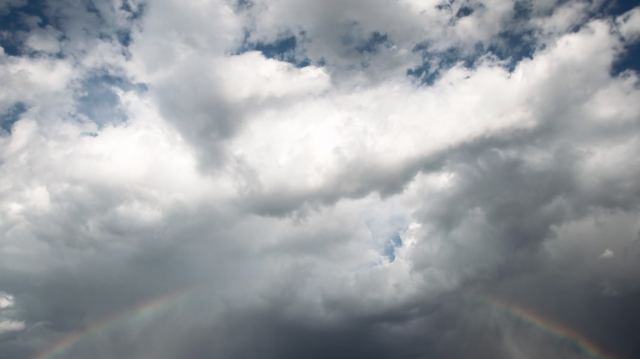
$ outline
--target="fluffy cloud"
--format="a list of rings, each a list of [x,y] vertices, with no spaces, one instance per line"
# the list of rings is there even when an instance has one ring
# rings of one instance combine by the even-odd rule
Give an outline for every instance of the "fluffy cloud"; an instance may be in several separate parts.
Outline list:
[[[9,312],[14,305],[14,297],[8,294],[0,292],[0,337],[7,333],[19,331],[25,329],[25,322],[7,319],[3,316],[8,312]]]
[[[0,92],[0,351],[6,357],[154,357],[158,358],[245,357],[466,357],[581,357],[587,337],[597,347],[629,358],[640,350],[633,335],[640,328],[624,319],[637,314],[640,283],[638,242],[640,118],[637,64],[614,72],[635,45],[637,8],[619,14],[599,2],[419,1],[226,1],[13,2],[0,10],[0,16],[16,26],[3,29],[0,77],[6,85]],[[526,311],[581,335],[558,340],[536,329]]]
[[[617,20],[619,26],[619,30],[623,37],[628,41],[636,41],[640,35],[640,9],[635,8],[620,16]]]

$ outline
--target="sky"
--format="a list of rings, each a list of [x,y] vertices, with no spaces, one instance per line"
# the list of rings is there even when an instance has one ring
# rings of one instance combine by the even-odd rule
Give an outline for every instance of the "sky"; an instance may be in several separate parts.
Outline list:
[[[640,5],[633,1],[567,0],[0,0],[0,359],[152,358],[156,359],[421,358],[466,358],[631,359],[640,357]]]

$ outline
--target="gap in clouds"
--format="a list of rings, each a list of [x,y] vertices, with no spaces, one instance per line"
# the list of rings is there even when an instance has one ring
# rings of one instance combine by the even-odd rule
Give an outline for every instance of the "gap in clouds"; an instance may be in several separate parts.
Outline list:
[[[79,115],[95,123],[100,127],[110,124],[126,123],[127,116],[122,106],[119,93],[133,91],[137,93],[143,93],[148,90],[146,85],[139,83],[133,83],[124,77],[115,74],[111,74],[107,71],[103,70],[98,70],[87,75],[81,82],[76,99],[76,107]]]

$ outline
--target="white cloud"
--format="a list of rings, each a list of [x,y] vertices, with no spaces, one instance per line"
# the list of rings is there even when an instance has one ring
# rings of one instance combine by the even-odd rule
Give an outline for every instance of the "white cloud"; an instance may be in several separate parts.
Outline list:
[[[585,22],[588,18],[588,13],[591,4],[587,2],[577,1],[572,2],[568,2],[554,9],[551,16],[537,18],[535,22],[542,32],[545,37],[552,37],[569,32],[577,26]]]
[[[13,332],[24,330],[25,326],[25,322],[7,319],[5,317],[6,312],[10,310],[14,307],[15,301],[13,296],[4,292],[0,292],[0,335]]]
[[[0,81],[6,85],[0,90],[0,112],[5,113],[9,107],[18,102],[22,102],[32,107],[31,114],[36,117],[50,120],[50,116],[59,116],[70,110],[71,100],[67,87],[76,76],[70,63],[66,61],[46,58],[38,58],[12,57],[7,55],[0,57]]]
[[[299,69],[290,64],[271,59],[266,59],[258,52],[248,52],[241,55],[230,57],[217,63],[212,63],[211,67],[216,68],[219,78],[211,82],[220,82],[224,96],[233,102],[252,101],[261,102],[266,100],[317,94],[329,88],[330,84],[328,75],[320,68],[309,66]]]
[[[16,321],[0,321],[0,335],[12,332],[21,331],[25,329],[25,324],[24,322]]]
[[[614,252],[611,250],[607,248],[600,254],[599,258],[603,259],[607,259],[615,257],[614,256]]]
[[[55,30],[50,25],[48,28],[42,29],[38,29],[31,32],[26,42],[26,45],[33,50],[38,51],[42,51],[57,54],[60,50],[60,46],[58,38],[60,35],[59,31]]]
[[[620,32],[627,42],[632,42],[637,41],[640,37],[640,8],[636,7],[636,8],[630,10],[616,19]]]
[[[12,307],[14,304],[14,300],[13,296],[10,295],[2,292],[0,292],[0,310],[4,310],[4,309]]]

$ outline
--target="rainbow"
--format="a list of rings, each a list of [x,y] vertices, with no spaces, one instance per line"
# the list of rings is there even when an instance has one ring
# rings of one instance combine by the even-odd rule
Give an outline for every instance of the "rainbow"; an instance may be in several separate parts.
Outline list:
[[[503,310],[512,316],[529,324],[541,331],[553,337],[573,343],[579,350],[590,358],[595,359],[618,359],[618,357],[603,349],[590,339],[582,334],[560,323],[545,317],[531,310],[510,302],[491,296],[484,295],[480,297],[486,302],[498,308]]]
[[[83,329],[69,334],[42,352],[36,355],[33,359],[51,359],[62,358],[64,354],[75,347],[78,343],[87,338],[100,333],[111,330],[121,323],[136,319],[152,318],[158,313],[175,304],[193,292],[193,290],[180,290],[162,295],[140,303],[90,325]],[[486,295],[474,296],[483,302],[504,311],[510,315],[531,325],[545,333],[559,339],[570,341],[585,354],[592,359],[620,359],[603,349],[587,337],[560,323],[544,317],[538,313],[518,305],[493,296]]]
[[[134,319],[152,318],[163,310],[175,304],[190,294],[194,290],[180,290],[168,293],[137,304],[113,315],[105,318],[94,323],[81,330],[70,333],[54,344],[32,358],[35,359],[49,359],[62,358],[64,354],[75,347],[78,343],[87,338],[112,329],[121,323]]]

